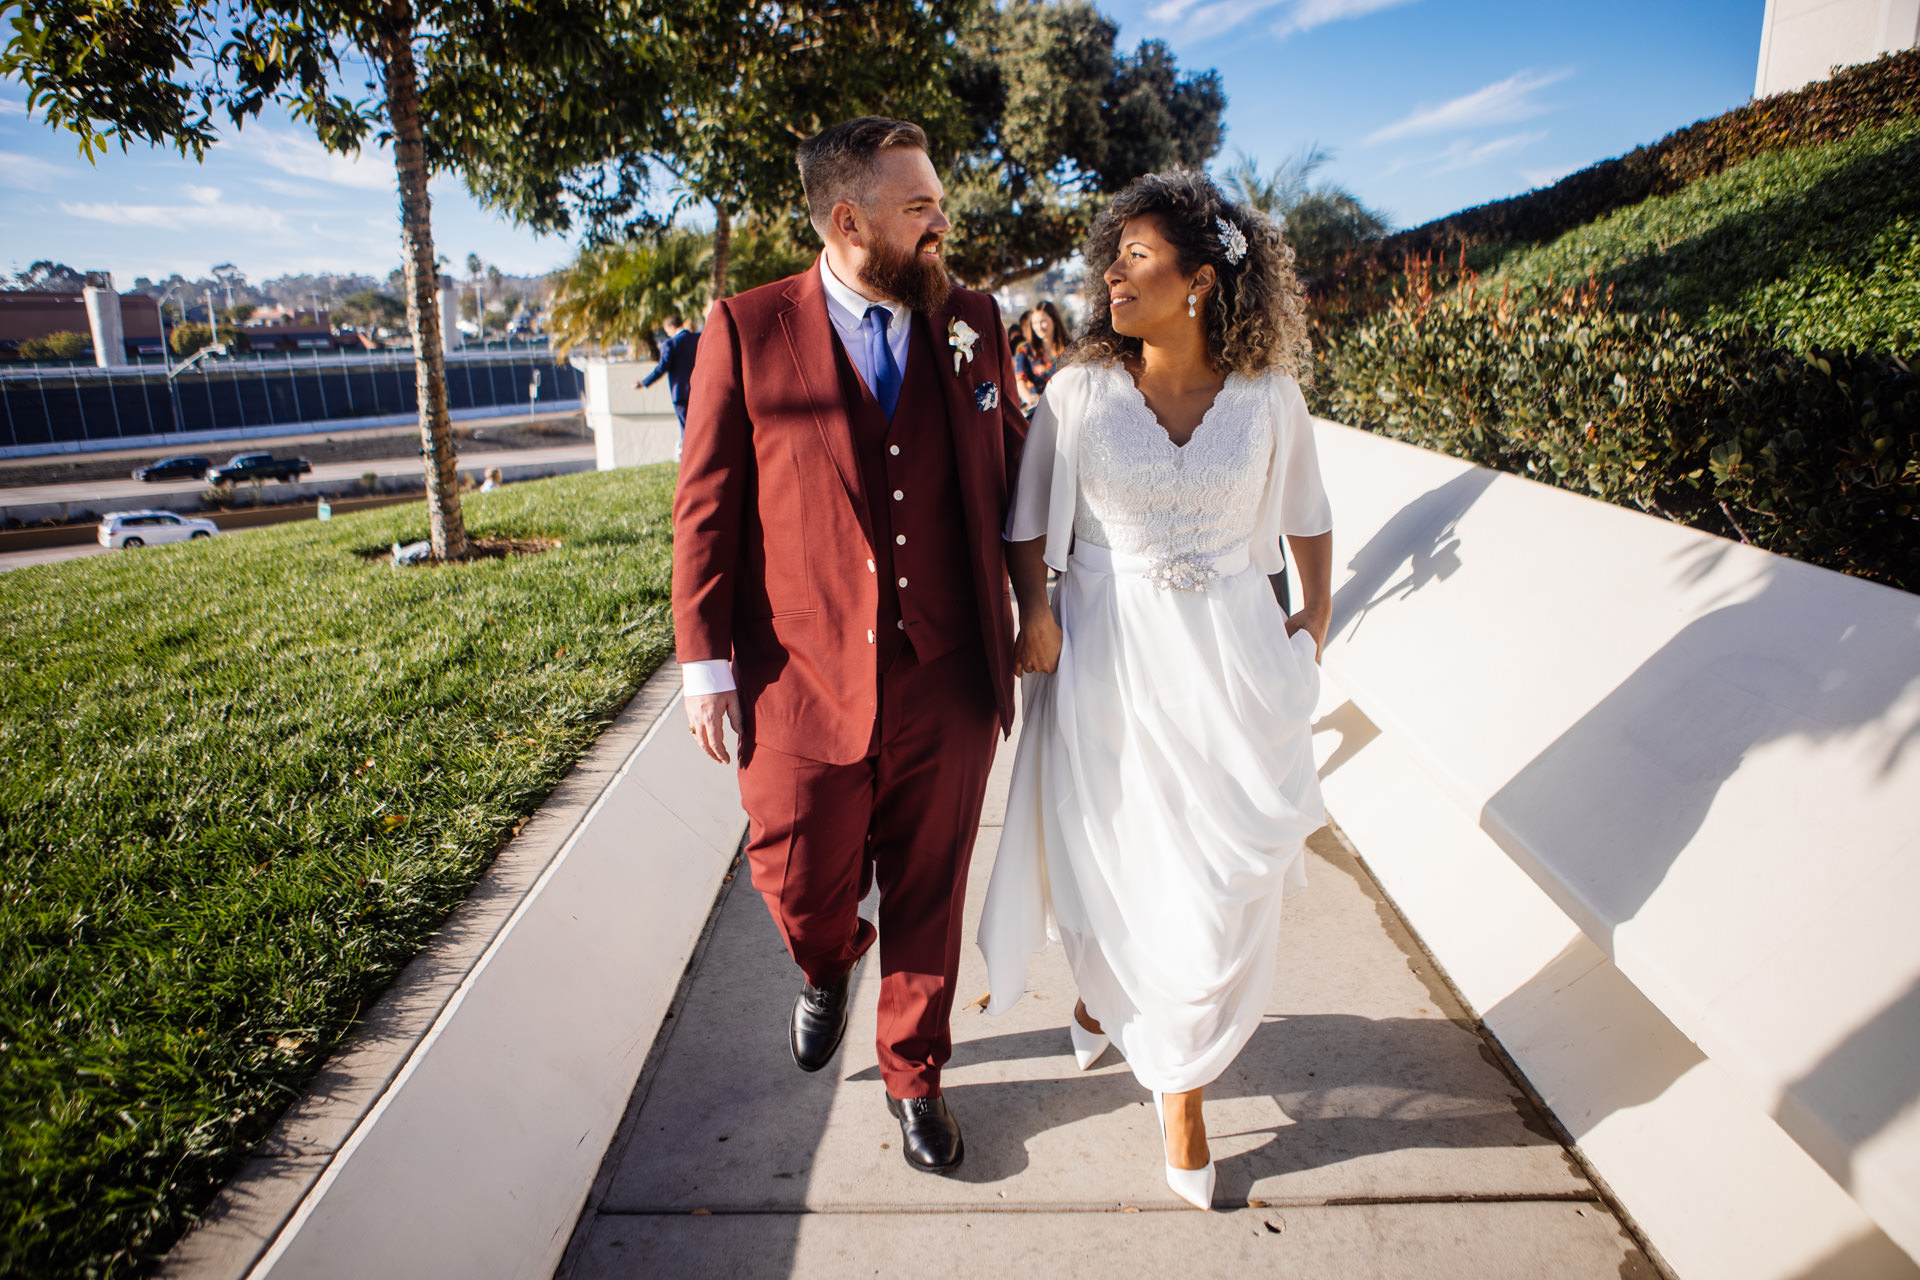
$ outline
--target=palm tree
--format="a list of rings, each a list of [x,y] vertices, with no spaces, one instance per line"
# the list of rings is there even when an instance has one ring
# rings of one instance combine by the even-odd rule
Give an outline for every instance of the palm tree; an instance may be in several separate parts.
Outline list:
[[[572,264],[557,274],[550,324],[559,354],[578,346],[646,348],[658,356],[656,333],[669,315],[696,316],[702,314],[711,294],[712,239],[699,232],[670,227],[664,232],[582,250]]]
[[[1276,166],[1270,173],[1263,172],[1255,159],[1242,150],[1236,163],[1226,171],[1224,185],[1234,197],[1279,223],[1296,256],[1296,271],[1309,279],[1331,268],[1361,243],[1386,235],[1391,226],[1383,214],[1370,209],[1345,188],[1330,182],[1312,183],[1312,176],[1334,158],[1332,152],[1314,143]]]

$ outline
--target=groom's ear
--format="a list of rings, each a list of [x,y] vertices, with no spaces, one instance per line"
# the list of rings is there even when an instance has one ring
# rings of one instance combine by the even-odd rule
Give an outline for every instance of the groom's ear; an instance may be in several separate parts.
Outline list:
[[[856,207],[850,201],[839,201],[834,204],[829,215],[830,226],[843,240],[856,247],[865,247],[863,243],[864,233],[861,224],[862,220]]]

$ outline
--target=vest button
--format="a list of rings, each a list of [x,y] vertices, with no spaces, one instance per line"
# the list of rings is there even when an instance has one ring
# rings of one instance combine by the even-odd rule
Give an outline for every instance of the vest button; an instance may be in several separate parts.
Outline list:
[[[898,534],[896,537],[896,545],[905,545],[907,541],[906,535],[902,534]]]
[[[876,572],[876,565],[873,559],[869,558],[866,563],[869,572]]]
[[[866,633],[868,642],[871,644],[875,643],[875,639],[876,639],[874,630],[870,629]]]
[[[903,500],[904,494],[902,490],[896,489],[893,493],[893,499],[897,501]]]
[[[889,453],[895,456],[899,455],[900,449],[898,445],[894,445],[889,447]]]
[[[899,629],[904,630],[905,626],[904,620],[896,620],[896,627]]]
[[[898,586],[901,588],[906,588],[909,582],[908,578],[903,576],[898,579]]]

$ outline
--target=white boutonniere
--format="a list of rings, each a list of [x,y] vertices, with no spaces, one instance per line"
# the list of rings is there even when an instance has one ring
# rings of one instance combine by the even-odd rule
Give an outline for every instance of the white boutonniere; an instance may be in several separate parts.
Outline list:
[[[954,367],[956,375],[960,372],[963,358],[968,363],[973,359],[973,346],[981,335],[963,320],[956,317],[950,321],[948,333],[950,345],[954,348]]]

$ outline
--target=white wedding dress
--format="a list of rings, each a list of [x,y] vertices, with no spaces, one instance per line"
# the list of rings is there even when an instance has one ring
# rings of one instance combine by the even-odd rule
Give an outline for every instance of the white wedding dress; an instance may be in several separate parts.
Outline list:
[[[990,1013],[1004,1013],[1023,993],[1029,958],[1053,936],[1063,943],[1082,998],[1147,1088],[1171,1094],[1206,1085],[1224,1070],[1258,1026],[1272,985],[1283,885],[1304,883],[1304,839],[1324,822],[1308,727],[1319,686],[1311,635],[1289,637],[1266,575],[1281,568],[1281,535],[1316,535],[1332,528],[1305,401],[1292,377],[1231,375],[1186,446],[1175,446],[1118,364],[1077,364],[1056,373],[1032,421],[1005,537],[1014,542],[1046,537],[1046,561],[1061,573],[1054,602],[1065,634],[1057,672],[1023,680],[1024,727],[1016,750],[1008,809],[978,936],[990,972]]]

